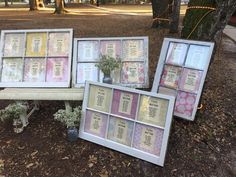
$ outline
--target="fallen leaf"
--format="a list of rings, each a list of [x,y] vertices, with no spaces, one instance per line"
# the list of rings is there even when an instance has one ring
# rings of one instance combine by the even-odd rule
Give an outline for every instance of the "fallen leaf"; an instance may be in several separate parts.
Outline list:
[[[29,168],[33,166],[34,164],[35,163],[31,163],[27,165],[26,168]]]

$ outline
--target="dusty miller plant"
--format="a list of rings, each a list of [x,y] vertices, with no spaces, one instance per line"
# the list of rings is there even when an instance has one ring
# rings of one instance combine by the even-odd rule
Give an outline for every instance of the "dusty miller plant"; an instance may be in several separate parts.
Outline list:
[[[5,122],[11,120],[20,118],[20,115],[25,112],[26,108],[27,107],[28,107],[27,103],[14,103],[10,104],[6,107],[4,109],[0,110],[0,118],[1,122]]]
[[[75,107],[72,111],[66,110],[61,109],[59,110],[53,115],[55,120],[59,121],[60,122],[67,126],[67,128],[72,127],[77,127],[79,124],[81,116],[81,106],[77,106],[79,107]]]
[[[121,59],[118,57],[115,58],[108,55],[100,55],[100,62],[95,65],[97,67],[105,74],[103,75],[110,75],[111,72],[117,68],[119,68],[121,63]]]

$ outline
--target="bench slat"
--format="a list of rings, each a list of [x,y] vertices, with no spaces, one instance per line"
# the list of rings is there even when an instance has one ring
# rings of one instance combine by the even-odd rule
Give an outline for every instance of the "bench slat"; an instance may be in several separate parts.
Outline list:
[[[72,101],[76,101],[83,100],[83,95],[84,89],[82,88],[74,88],[50,89],[43,89],[25,88],[6,88],[2,90],[0,90],[0,100],[55,100]]]

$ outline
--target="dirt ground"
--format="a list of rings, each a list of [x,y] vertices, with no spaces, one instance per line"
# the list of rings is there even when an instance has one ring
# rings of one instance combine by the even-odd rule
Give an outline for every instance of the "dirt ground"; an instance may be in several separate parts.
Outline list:
[[[48,176],[53,177],[108,177],[140,177],[144,176],[187,177],[230,177],[236,176],[236,111],[235,107],[236,83],[236,43],[223,35],[222,41],[209,69],[202,95],[202,99],[203,109],[198,111],[194,122],[185,121],[178,118],[174,118],[169,140],[165,163],[165,167],[160,167],[144,161],[115,151],[80,139],[76,143],[71,143],[66,140],[66,128],[59,123],[53,120],[53,115],[59,108],[63,108],[63,102],[55,101],[42,101],[40,110],[32,115],[30,121],[29,125],[22,134],[15,134],[12,129],[0,125],[0,177],[44,177]],[[19,10],[8,8],[9,9],[0,8],[0,29],[31,29],[62,28],[74,28],[74,37],[99,37],[132,36],[149,36],[150,88],[152,83],[157,63],[161,45],[164,37],[178,37],[178,34],[169,34],[167,29],[154,29],[150,28],[152,21],[151,15],[138,15],[116,14],[109,13],[93,8],[85,6],[78,6],[77,13],[62,15],[54,15],[50,9],[36,12],[29,12],[27,8]],[[4,107],[10,102],[6,101],[0,101],[0,108]],[[81,8],[83,12],[78,11]]]

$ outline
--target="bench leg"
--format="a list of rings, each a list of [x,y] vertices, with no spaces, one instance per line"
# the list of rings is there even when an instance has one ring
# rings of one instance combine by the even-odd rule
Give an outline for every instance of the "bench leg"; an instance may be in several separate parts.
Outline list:
[[[66,112],[72,112],[72,108],[69,101],[64,101],[65,105]]]
[[[25,127],[29,124],[27,114],[28,107],[22,103],[24,102],[22,101],[16,101],[16,103],[21,103],[23,105],[24,109],[24,110],[20,115],[20,119],[22,123],[23,127]]]
[[[18,103],[22,104],[23,108],[24,107],[24,111],[21,113],[19,118],[20,118],[21,123],[16,120],[15,121],[13,124],[15,126],[14,130],[16,133],[20,133],[24,130],[24,126],[25,127],[29,124],[29,120],[28,122],[30,116],[35,112],[33,111],[39,110],[39,103],[38,101],[34,101],[34,106],[31,111],[27,114],[28,108],[28,106],[24,105],[23,102],[24,101],[16,101],[16,103]],[[18,124],[22,124],[22,127],[17,127],[17,125],[20,125]]]

